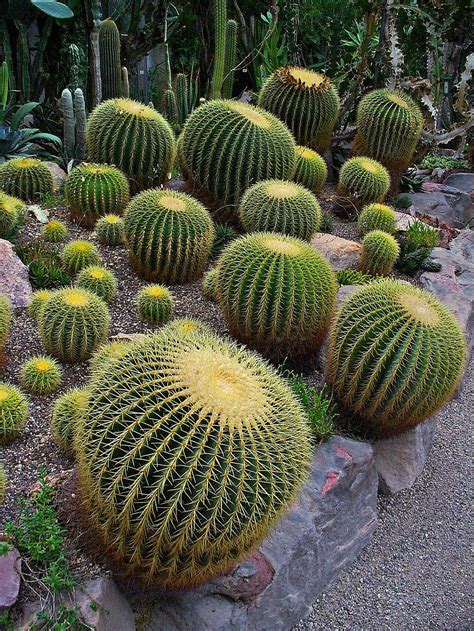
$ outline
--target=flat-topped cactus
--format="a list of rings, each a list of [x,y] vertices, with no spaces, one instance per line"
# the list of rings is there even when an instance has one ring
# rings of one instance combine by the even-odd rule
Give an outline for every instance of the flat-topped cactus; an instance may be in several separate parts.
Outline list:
[[[28,201],[38,201],[42,194],[53,193],[53,177],[49,168],[45,163],[35,158],[24,157],[9,160],[0,165],[0,188],[8,195]]]

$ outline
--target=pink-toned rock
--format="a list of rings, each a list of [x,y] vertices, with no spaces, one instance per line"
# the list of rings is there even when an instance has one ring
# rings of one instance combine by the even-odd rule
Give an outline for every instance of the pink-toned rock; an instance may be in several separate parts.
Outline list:
[[[398,211],[394,211],[396,222],[396,228],[398,232],[406,232],[409,226],[417,220],[410,215],[405,213],[402,213]]]
[[[345,269],[357,269],[359,264],[362,251],[362,247],[359,243],[330,234],[322,233],[315,233],[311,240],[311,245],[317,250],[323,254],[336,270]]]
[[[0,556],[0,612],[5,611],[15,604],[19,594],[21,578],[21,558],[19,552],[14,548],[5,556]]]
[[[60,167],[56,163],[48,161],[46,163],[50,170],[53,176],[54,188],[56,190],[60,189],[64,183],[66,176],[66,172]]]
[[[10,300],[14,308],[25,308],[31,303],[32,295],[32,288],[28,276],[28,269],[20,260],[14,251],[11,243],[6,240],[0,239],[0,294],[7,296]]]

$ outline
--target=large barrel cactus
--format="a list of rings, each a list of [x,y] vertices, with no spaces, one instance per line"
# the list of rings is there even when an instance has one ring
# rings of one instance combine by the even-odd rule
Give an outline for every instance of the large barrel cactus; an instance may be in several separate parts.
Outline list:
[[[330,337],[328,361],[328,378],[341,402],[361,419],[361,423],[379,437],[403,432],[415,426],[437,411],[452,395],[461,379],[466,356],[465,340],[458,324],[446,307],[430,294],[407,283],[386,279],[363,287],[350,296],[343,304],[335,320]]]
[[[130,179],[133,190],[147,188],[161,184],[166,180],[174,162],[176,147],[175,137],[171,128],[162,115],[152,108],[130,99],[122,98],[105,101],[96,107],[89,117],[87,131],[87,146],[89,159],[94,162],[112,164],[120,168]]]
[[[135,271],[147,280],[159,280],[168,284],[178,284],[188,282],[202,276],[214,238],[214,229],[212,220],[208,212],[202,204],[190,196],[183,193],[160,189],[152,189],[141,193],[132,200],[126,210],[125,217],[125,233],[130,255],[131,264]]]
[[[327,179],[328,173],[328,169],[325,161],[316,151],[300,145],[295,146],[296,160],[296,167],[294,177],[295,181],[305,186],[316,194],[321,192]]]
[[[275,233],[254,233],[236,240],[229,245],[222,254],[218,263],[217,297],[232,333],[247,344],[273,357],[279,357],[309,352],[320,343],[326,332],[334,307],[336,292],[336,280],[331,266],[319,252],[303,241]]]
[[[81,421],[76,446],[79,468],[79,484],[94,527],[116,564],[128,573],[148,582],[175,588],[199,584],[224,571],[249,553],[268,533],[272,526],[294,498],[306,473],[311,452],[309,432],[303,411],[282,378],[257,355],[213,335],[198,332],[183,336],[169,327],[137,344],[91,383],[86,417]]]
[[[410,164],[423,127],[423,118],[420,108],[409,96],[400,90],[380,89],[371,92],[364,96],[358,107],[357,114],[357,132],[353,146],[354,153],[368,156],[375,159],[385,166],[390,173],[392,184],[392,192],[397,189],[401,175]]]
[[[239,215],[242,226],[246,232],[256,232],[260,231],[277,232],[305,240],[309,240],[314,232],[319,231],[321,222],[321,208],[316,198],[308,189],[298,184],[282,180],[266,180],[255,184],[247,190],[242,199],[239,208]]]
[[[387,171],[381,164],[376,161],[366,157],[354,157],[345,162],[340,171],[338,187],[338,194],[347,200],[347,202],[358,208],[367,204],[383,201],[389,189],[390,183],[390,177]]]
[[[180,152],[180,159],[184,164],[184,173],[199,187],[208,193],[221,205],[232,204],[238,202],[244,191],[259,180],[276,178],[281,179],[291,179],[295,170],[294,139],[286,126],[273,115],[263,110],[240,102],[215,100],[208,102],[196,109],[188,119],[183,130]]]
[[[38,201],[42,194],[53,193],[53,176],[48,166],[43,162],[35,158],[23,157],[9,160],[0,165],[0,189],[9,195],[28,201]]]
[[[336,89],[328,77],[323,74],[304,68],[288,66],[276,69],[263,85],[259,95],[258,105],[274,114],[287,124],[299,144],[312,148],[318,152],[323,153],[330,148],[332,133],[338,117],[340,103],[338,94]]]

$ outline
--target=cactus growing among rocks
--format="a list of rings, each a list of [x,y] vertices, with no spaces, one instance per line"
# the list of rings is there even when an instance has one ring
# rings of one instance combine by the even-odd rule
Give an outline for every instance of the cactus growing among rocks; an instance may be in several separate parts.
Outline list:
[[[114,214],[109,214],[99,219],[95,227],[95,231],[99,242],[105,245],[113,247],[124,244],[125,237],[124,222],[123,218]]]
[[[396,218],[393,208],[384,204],[375,203],[365,206],[362,210],[357,223],[360,234],[364,235],[373,230],[381,230],[392,235],[396,230]]]
[[[195,334],[208,335],[214,334],[211,328],[200,320],[191,318],[178,318],[172,320],[172,321],[160,329],[160,334],[166,335],[171,334],[177,335],[180,337],[190,336]]]
[[[367,284],[375,280],[373,277],[360,271],[351,269],[344,269],[340,270],[336,270],[336,279],[339,285],[339,286],[354,285],[360,285]]]
[[[36,158],[24,157],[9,160],[0,165],[0,188],[8,195],[28,201],[37,201],[41,195],[53,192],[53,176],[48,166]]]
[[[75,274],[86,267],[93,265],[97,265],[101,263],[101,257],[96,247],[91,242],[83,240],[76,240],[67,244],[64,248],[62,254],[64,265],[70,274]]]
[[[72,388],[56,400],[53,407],[50,427],[53,438],[57,445],[64,451],[70,455],[74,455],[74,441],[78,425],[86,411],[88,398],[88,390],[84,388]]]
[[[13,312],[12,306],[10,300],[4,295],[0,294],[0,353],[1,353],[5,345],[9,335],[12,320]]]
[[[373,230],[365,235],[362,241],[362,253],[360,263],[360,269],[362,272],[374,275],[387,275],[391,273],[396,262],[400,252],[400,248],[395,238],[391,235],[380,230]]]
[[[5,239],[10,239],[16,235],[19,228],[23,222],[26,211],[24,203],[19,199],[0,191],[0,238]]]
[[[33,319],[38,320],[40,312],[42,308],[45,303],[52,295],[52,291],[48,290],[40,290],[33,293],[32,299],[30,304],[27,309],[28,313]]]
[[[407,283],[385,279],[360,288],[344,302],[336,318],[331,331],[328,356],[328,379],[344,406],[359,417],[362,425],[379,437],[401,433],[415,426],[436,412],[452,395],[461,379],[466,357],[466,348],[462,332],[452,314],[432,295]]]
[[[20,371],[20,380],[21,384],[25,390],[33,394],[40,395],[46,395],[52,393],[59,387],[61,380],[61,369],[57,361],[45,355],[41,355],[33,357],[25,362]]]
[[[320,193],[327,179],[328,173],[328,169],[325,161],[316,151],[300,145],[295,146],[296,160],[296,168],[293,180],[303,185],[316,193]]]
[[[153,324],[163,324],[171,319],[173,308],[173,298],[171,293],[165,286],[155,284],[144,287],[140,290],[137,296],[137,309],[139,317],[146,322]]]
[[[107,269],[101,266],[89,266],[80,271],[76,280],[76,286],[90,291],[98,296],[108,303],[112,301],[116,294],[118,285],[115,275]]]
[[[0,382],[0,445],[6,445],[13,441],[22,431],[28,416],[29,409],[27,399],[20,389],[13,385],[4,382]]]
[[[53,243],[57,243],[65,241],[69,233],[67,226],[63,222],[56,220],[52,220],[45,224],[42,230],[41,234],[44,241]]]
[[[108,365],[123,357],[130,347],[130,342],[126,340],[122,341],[115,341],[107,343],[103,345],[95,351],[90,360],[90,372],[92,377],[96,377],[108,369]]]
[[[345,162],[340,171],[338,187],[338,194],[345,198],[357,208],[367,204],[383,201],[389,189],[390,183],[390,177],[386,169],[379,163],[367,157],[352,158]]]

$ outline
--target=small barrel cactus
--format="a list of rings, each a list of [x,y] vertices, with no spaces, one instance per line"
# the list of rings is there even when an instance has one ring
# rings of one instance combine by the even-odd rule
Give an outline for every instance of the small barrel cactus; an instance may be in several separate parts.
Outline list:
[[[93,164],[83,163],[73,169],[66,178],[65,185],[65,196],[70,209],[72,219],[82,226],[91,228],[101,216],[112,213],[121,214],[129,201],[130,194],[128,181],[124,174],[116,167],[105,164]]]
[[[373,281],[373,277],[360,271],[351,269],[344,269],[340,270],[336,270],[336,279],[339,285],[339,286],[356,285],[360,285],[367,284]]]
[[[125,215],[125,232],[132,266],[135,271],[147,280],[158,280],[168,284],[178,284],[188,282],[201,276],[206,265],[214,237],[214,228],[212,220],[208,212],[202,204],[190,196],[183,193],[160,189],[151,189],[136,196],[127,207]]]
[[[74,274],[87,267],[93,265],[97,265],[101,263],[101,257],[96,247],[91,242],[83,240],[77,240],[69,243],[64,247],[62,256],[65,267],[69,273]]]
[[[389,189],[390,183],[390,177],[386,169],[379,163],[367,157],[356,157],[350,159],[342,166],[339,177],[338,190],[338,194],[345,198],[357,208],[367,204],[383,201]]]
[[[173,308],[173,298],[171,292],[164,286],[155,284],[147,286],[140,290],[137,296],[137,309],[139,317],[146,322],[154,324],[161,324],[165,323],[171,319]]]
[[[26,210],[25,205],[20,199],[10,196],[0,190],[0,238],[5,239],[9,239],[16,236],[19,228],[23,222]]]
[[[37,201],[44,194],[53,193],[53,176],[48,166],[43,162],[35,158],[24,157],[9,160],[0,165],[0,189],[9,195],[28,201]]]
[[[327,76],[306,68],[287,66],[275,70],[266,81],[262,87],[259,96],[258,105],[273,113],[286,123],[299,144],[304,145],[322,153],[330,149],[332,133],[338,117],[340,101],[336,88]]]
[[[94,162],[113,164],[122,170],[128,177],[134,190],[160,185],[166,180],[174,162],[176,149],[176,142],[174,134],[168,122],[154,109],[141,103],[125,98],[106,100],[97,106],[90,115],[87,128],[87,145],[89,158]]]
[[[118,284],[116,277],[112,272],[101,266],[90,266],[83,269],[78,275],[76,279],[76,286],[88,290],[92,292],[104,300],[105,302],[110,303],[116,295]]]
[[[113,363],[122,357],[123,357],[130,347],[130,341],[126,340],[120,340],[107,343],[103,345],[95,351],[90,360],[90,372],[93,377],[101,374],[108,369],[109,364]]]
[[[327,179],[328,173],[327,165],[324,159],[315,151],[307,147],[299,145],[295,146],[296,162],[296,167],[293,179],[315,193],[321,192]]]
[[[202,284],[202,288],[203,294],[205,298],[213,302],[217,302],[217,289],[218,271],[216,267],[214,267],[206,272],[203,277]]]
[[[391,273],[400,253],[400,248],[398,243],[393,236],[380,230],[373,230],[365,235],[362,241],[362,254],[360,262],[360,269],[362,272],[374,275],[387,275]]]
[[[62,222],[58,220],[51,220],[43,227],[41,235],[44,241],[54,243],[59,243],[65,241],[68,236],[69,231],[66,225]]]
[[[78,424],[86,412],[88,397],[88,390],[84,388],[72,388],[56,400],[53,407],[50,427],[53,438],[56,444],[64,451],[70,455],[74,455],[74,442],[77,430]]]
[[[160,334],[166,335],[171,334],[175,334],[181,337],[197,334],[210,335],[212,334],[212,329],[200,320],[191,318],[179,318],[171,320],[172,321],[160,329]]]
[[[22,431],[27,419],[29,411],[27,399],[20,389],[10,384],[4,382],[0,382],[0,445],[10,444]]]
[[[360,234],[364,235],[373,230],[381,230],[392,235],[396,230],[396,218],[393,208],[387,205],[378,203],[375,203],[365,206],[362,210],[357,223]]]
[[[415,426],[436,412],[453,394],[461,379],[466,359],[466,347],[462,331],[448,309],[429,293],[406,283],[389,279],[384,279],[360,288],[344,302],[336,318],[331,331],[328,356],[328,379],[344,406],[360,418],[362,426],[367,426],[376,436],[386,436],[403,432]]]
[[[9,334],[12,320],[13,312],[12,306],[10,300],[4,295],[0,294],[0,353],[3,349],[7,341]]]
[[[257,181],[274,178],[283,179],[292,179],[294,172],[296,159],[294,151],[294,139],[286,126],[272,114],[258,108],[236,101],[212,100],[197,108],[187,120],[182,133],[182,156],[187,174],[194,184],[209,194],[221,206],[237,204],[246,189]]]
[[[108,334],[110,319],[109,311],[104,301],[91,292],[78,288],[68,288],[53,292],[40,311],[39,320],[39,330],[42,343],[48,352],[62,361],[70,363],[76,363],[90,358],[92,354],[105,340]]]
[[[255,233],[236,240],[228,246],[219,259],[218,266],[217,295],[231,332],[248,345],[256,348],[266,354],[277,357],[300,354],[312,351],[323,339],[333,313],[337,286],[333,270],[323,255],[303,241],[275,233]]]
[[[255,184],[247,190],[241,201],[239,209],[239,215],[241,223],[246,232],[276,232],[306,240],[310,240],[311,236],[320,229],[321,217],[321,208],[315,196],[306,188],[296,183],[279,180],[265,180]]]
[[[27,309],[28,313],[33,319],[38,320],[40,312],[43,306],[46,302],[51,296],[53,292],[50,290],[39,290],[35,292],[34,291],[31,302]]]
[[[125,355],[92,383],[87,414],[81,422],[75,445],[79,468],[79,483],[92,522],[104,545],[120,568],[146,582],[173,588],[192,586],[206,581],[233,566],[259,544],[294,499],[306,474],[311,455],[310,433],[303,410],[284,380],[256,354],[216,336],[198,332],[183,336],[169,326],[133,346]]]
[[[124,221],[122,217],[114,214],[108,214],[98,220],[95,227],[95,231],[99,242],[105,245],[113,247],[123,245],[125,240]]]
[[[57,361],[50,357],[43,355],[39,355],[27,360],[22,367],[20,373],[20,382],[24,389],[29,392],[36,395],[46,395],[55,391],[59,386],[61,382],[61,369]]]

